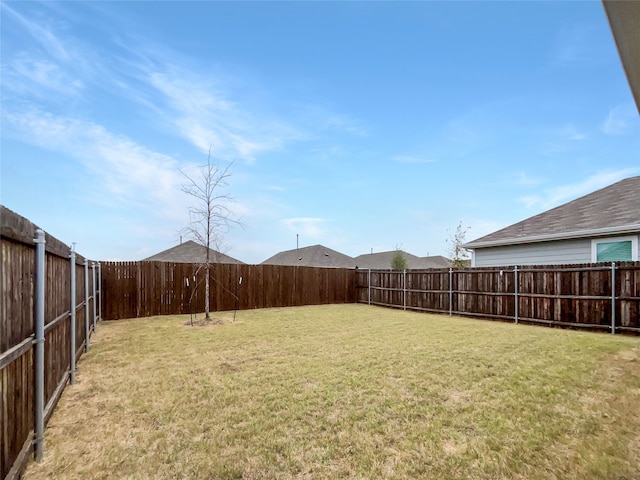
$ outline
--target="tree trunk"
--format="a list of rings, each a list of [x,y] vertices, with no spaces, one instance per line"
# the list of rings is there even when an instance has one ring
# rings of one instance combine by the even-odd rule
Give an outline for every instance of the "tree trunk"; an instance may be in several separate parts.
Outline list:
[[[210,293],[209,274],[209,270],[210,266],[208,262],[206,265],[205,272],[205,319],[209,320],[210,318],[210,312],[209,308],[210,302]]]

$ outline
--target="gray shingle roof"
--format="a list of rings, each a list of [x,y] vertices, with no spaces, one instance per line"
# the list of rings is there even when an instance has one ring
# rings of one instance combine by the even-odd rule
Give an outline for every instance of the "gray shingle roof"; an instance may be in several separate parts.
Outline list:
[[[465,244],[466,248],[474,248],[535,242],[562,239],[577,238],[640,232],[640,175],[622,180],[614,184],[532,217]]]
[[[452,266],[452,262],[449,258],[442,256],[430,256],[426,257],[420,257],[423,266],[415,267],[419,269],[430,268],[448,268]]]
[[[342,268],[355,268],[355,262],[353,258],[341,253],[321,245],[315,245],[281,252],[262,262],[262,264],[279,265],[291,265]]]
[[[206,247],[190,240],[181,244],[158,253],[142,260],[147,261],[157,261],[181,263],[204,263],[206,260]],[[210,263],[219,263],[242,264],[243,262],[234,258],[212,249],[210,249]]]
[[[354,259],[356,264],[360,269],[390,269],[392,259],[396,251],[391,251],[360,255]],[[403,251],[409,269],[447,268],[451,266],[451,261],[445,257],[439,256],[419,257]]]

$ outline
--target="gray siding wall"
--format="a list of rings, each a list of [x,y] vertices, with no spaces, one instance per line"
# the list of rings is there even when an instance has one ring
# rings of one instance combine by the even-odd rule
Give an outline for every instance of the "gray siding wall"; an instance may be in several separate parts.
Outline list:
[[[591,239],[576,239],[574,240],[564,240],[517,245],[493,247],[476,249],[474,266],[478,267],[491,266],[524,265],[540,265],[586,263],[591,263]]]

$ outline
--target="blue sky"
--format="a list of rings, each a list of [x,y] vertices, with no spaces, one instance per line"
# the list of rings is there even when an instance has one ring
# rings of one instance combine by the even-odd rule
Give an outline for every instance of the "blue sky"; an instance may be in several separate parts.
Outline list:
[[[233,161],[229,192],[235,199],[229,206],[246,224],[227,233],[223,250],[244,262],[258,263],[280,251],[306,245],[321,244],[352,256],[400,247],[418,256],[448,254],[446,240],[461,221],[469,241],[629,176],[640,174],[640,121],[600,2],[476,2],[69,2],[2,2],[1,7],[1,122],[1,202],[67,243],[76,242],[79,253],[98,260],[137,260],[178,244],[191,200],[182,193],[180,168],[189,172],[206,161],[208,149],[223,164]]]

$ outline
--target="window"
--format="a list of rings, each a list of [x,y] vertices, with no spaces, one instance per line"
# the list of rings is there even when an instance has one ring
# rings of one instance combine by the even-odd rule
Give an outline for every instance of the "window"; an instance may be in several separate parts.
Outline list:
[[[634,261],[638,261],[638,240],[637,236],[630,236],[628,237],[621,237],[592,240],[592,261],[595,262]]]

